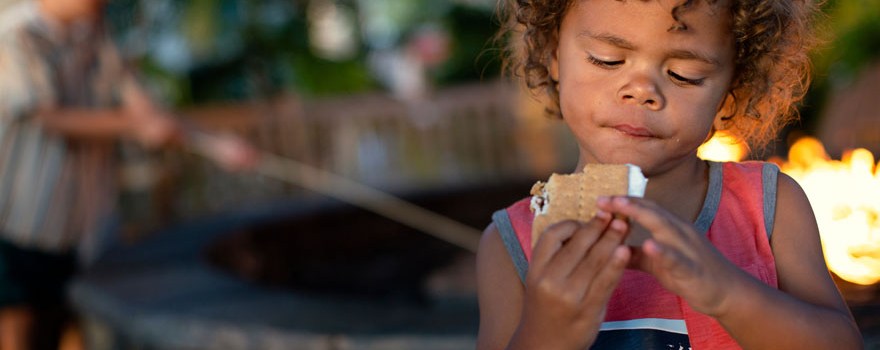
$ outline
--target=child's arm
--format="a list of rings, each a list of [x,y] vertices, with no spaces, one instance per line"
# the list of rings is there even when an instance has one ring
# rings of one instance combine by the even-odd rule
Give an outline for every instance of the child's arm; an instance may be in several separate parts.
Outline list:
[[[778,304],[777,309],[761,317],[761,323],[754,324],[754,317],[746,317],[742,312],[732,313],[727,317],[731,326],[740,326],[747,330],[742,337],[734,337],[743,344],[772,345],[776,348],[820,348],[851,349],[863,347],[862,338],[849,310],[839,293],[831,278],[823,256],[816,219],[806,195],[796,181],[787,175],[780,173],[778,184],[777,209],[771,243],[776,263],[779,285],[779,289],[788,294],[780,296],[769,295],[767,299],[758,298],[754,300],[744,299],[736,302],[752,308],[772,308],[772,304]],[[751,333],[769,332],[780,335],[780,337],[761,337]],[[762,292],[753,286],[755,294]]]
[[[776,220],[771,242],[776,262],[780,289],[775,289],[757,280],[732,264],[719,253],[703,235],[698,234],[693,227],[650,201],[634,198],[615,198],[611,200],[600,200],[599,208],[628,216],[649,230],[653,237],[643,245],[641,268],[651,273],[667,288],[681,296],[696,310],[716,318],[721,324],[744,349],[857,349],[863,347],[861,335],[830,277],[823,259],[816,223],[806,196],[793,179],[781,173],[779,179]]]
[[[116,107],[99,107],[95,108],[61,105],[40,106],[34,114],[41,126],[50,131],[68,138],[81,141],[110,141],[129,136],[150,148],[181,142],[183,136],[181,127],[168,113],[163,111],[144,93],[131,76],[125,76],[121,85],[122,106]]]
[[[629,258],[629,251],[621,245],[626,225],[618,220],[611,221],[610,215],[605,213],[587,223],[581,224],[569,222],[553,226],[544,233],[535,247],[524,287],[517,274],[496,227],[490,225],[483,234],[477,257],[478,296],[480,307],[480,328],[477,347],[483,349],[583,349],[592,343],[604,318],[606,305],[621,276]]]
[[[496,350],[505,348],[515,332],[521,312],[524,289],[523,285],[518,276],[512,261],[509,257],[495,224],[490,224],[484,232],[479,245],[477,256],[477,278],[480,320],[477,344],[477,349]]]
[[[34,113],[37,121],[44,129],[71,139],[89,141],[112,141],[130,133],[133,128],[131,122],[126,116],[126,112],[119,108],[103,108],[99,109],[70,107],[43,107],[38,112]]]

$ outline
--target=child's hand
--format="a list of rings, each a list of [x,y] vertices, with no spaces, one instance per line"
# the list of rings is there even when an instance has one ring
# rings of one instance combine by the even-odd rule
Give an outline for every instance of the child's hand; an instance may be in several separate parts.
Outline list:
[[[253,169],[257,164],[259,160],[259,153],[252,145],[240,137],[232,134],[221,133],[208,135],[209,134],[198,133],[200,134],[192,136],[194,146],[200,153],[213,161],[223,169],[227,171],[241,171]]]
[[[180,125],[174,120],[170,116],[158,115],[138,115],[132,118],[131,128],[136,140],[149,149],[153,149],[181,143],[183,138],[183,131]]]
[[[560,349],[568,348],[584,349],[593,342],[604,319],[607,302],[621,277],[629,258],[629,251],[626,246],[621,245],[627,229],[626,223],[620,220],[612,220],[609,213],[600,213],[587,223],[566,222],[550,227],[541,237],[535,247],[526,280],[523,314],[512,344],[521,345],[525,348]]]
[[[666,288],[683,298],[697,311],[711,316],[726,308],[727,292],[731,284],[747,276],[718,252],[705,236],[697,232],[693,226],[660,207],[654,202],[640,198],[624,197],[607,197],[597,200],[598,207],[602,210],[626,216],[638,223],[651,233],[651,238],[645,241],[640,250],[634,247],[634,252],[637,268],[653,275]]]

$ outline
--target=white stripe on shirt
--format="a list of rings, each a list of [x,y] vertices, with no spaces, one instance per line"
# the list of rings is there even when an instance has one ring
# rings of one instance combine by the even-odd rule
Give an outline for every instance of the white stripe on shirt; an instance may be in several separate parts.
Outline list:
[[[683,320],[652,318],[645,318],[643,319],[637,319],[622,321],[603,322],[599,331],[614,330],[639,329],[652,329],[688,335],[685,321]]]

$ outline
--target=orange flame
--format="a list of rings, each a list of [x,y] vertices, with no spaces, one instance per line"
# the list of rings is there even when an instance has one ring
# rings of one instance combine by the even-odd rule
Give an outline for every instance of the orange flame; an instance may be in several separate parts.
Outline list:
[[[746,145],[734,136],[725,131],[719,131],[714,134],[712,138],[699,147],[697,153],[698,157],[702,159],[721,162],[728,161],[740,161],[745,157],[747,150]]]
[[[880,212],[880,175],[875,172],[874,155],[869,151],[862,148],[846,152],[841,160],[831,160],[821,143],[813,138],[801,138],[789,149],[789,161],[781,165],[782,171],[794,178],[803,188],[809,198],[818,223],[823,247],[829,268],[840,277],[850,282],[863,285],[869,285],[880,282],[880,221],[877,216]]]
[[[830,270],[846,281],[862,285],[869,285],[880,282],[880,177],[873,154],[864,148],[846,152],[841,160],[831,160],[820,140],[813,138],[801,138],[790,148],[788,161],[780,165],[781,170],[793,178],[802,186],[810,201],[817,220],[826,261]],[[746,153],[746,147],[731,135],[719,133],[698,149],[698,156],[704,159],[719,161],[740,161]]]

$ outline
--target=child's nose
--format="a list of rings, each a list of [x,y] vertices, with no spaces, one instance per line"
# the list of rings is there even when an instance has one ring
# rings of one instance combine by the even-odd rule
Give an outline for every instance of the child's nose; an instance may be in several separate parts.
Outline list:
[[[643,76],[634,78],[621,88],[618,94],[621,103],[626,104],[632,104],[639,105],[654,111],[662,109],[665,105],[665,100],[655,83],[648,76]]]

